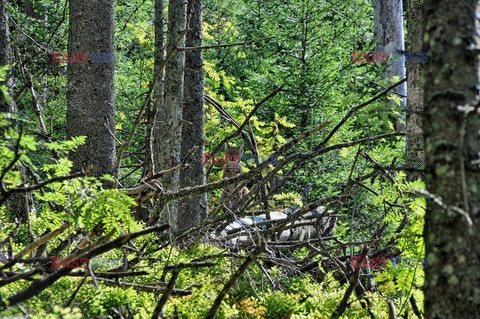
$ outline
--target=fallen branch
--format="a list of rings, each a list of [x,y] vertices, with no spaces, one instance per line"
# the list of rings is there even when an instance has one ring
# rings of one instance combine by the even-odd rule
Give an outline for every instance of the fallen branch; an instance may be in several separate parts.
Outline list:
[[[358,282],[358,281],[360,274],[360,268],[357,268],[354,273],[350,280],[350,284],[345,293],[340,303],[332,314],[330,318],[332,319],[339,318],[344,312],[345,311],[348,304],[348,300],[350,296],[354,290]],[[364,247],[361,254],[361,259],[363,260],[367,254],[368,250],[368,246],[364,246]]]
[[[152,315],[152,319],[158,319],[161,314],[164,306],[168,300],[174,289],[174,287],[177,281],[179,273],[180,273],[180,268],[177,268],[172,271],[172,275],[170,280],[161,298],[158,302],[156,306]]]
[[[37,295],[53,284],[62,277],[69,274],[74,269],[70,268],[62,268],[45,278],[35,280],[29,287],[18,293],[7,298],[8,306],[12,306],[24,301]],[[98,247],[83,255],[79,258],[92,258],[113,249],[121,246],[131,240],[150,233],[162,231],[168,228],[168,224],[153,227],[131,234],[127,234]],[[0,309],[5,308],[5,304],[0,301]]]
[[[256,257],[263,251],[265,250],[265,242],[261,241],[259,245],[246,259],[243,263],[237,270],[230,278],[229,280],[224,286],[222,290],[219,294],[215,300],[206,317],[208,319],[214,319],[218,311],[222,301],[228,292],[239,278],[246,270],[251,263],[255,261]]]
[[[123,289],[133,288],[134,290],[146,292],[153,293],[157,294],[165,292],[165,287],[159,286],[143,285],[139,284],[123,283],[114,280],[102,278],[97,278],[99,281],[103,282],[108,286],[119,287]],[[189,290],[173,289],[171,294],[173,295],[184,296],[189,295],[193,292]]]
[[[15,255],[14,259],[18,259],[22,257],[24,255],[44,244],[49,241],[53,238],[59,235],[72,225],[68,222],[64,224],[59,228],[43,236],[26,247],[21,251],[17,254]]]

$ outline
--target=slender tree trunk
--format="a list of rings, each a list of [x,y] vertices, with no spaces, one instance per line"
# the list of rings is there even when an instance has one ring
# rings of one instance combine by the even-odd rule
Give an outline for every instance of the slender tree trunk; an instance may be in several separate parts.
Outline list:
[[[424,173],[418,170],[425,169],[425,156],[423,134],[423,105],[424,101],[423,80],[423,74],[424,64],[420,63],[411,63],[406,65],[408,78],[407,85],[408,96],[406,110],[406,157],[407,177],[410,182],[419,179],[424,180]],[[421,53],[423,49],[423,1],[419,0],[408,0],[408,7],[407,25],[408,33],[408,52],[417,53]]]
[[[7,0],[0,0],[0,66],[10,65],[12,61],[12,54],[10,40],[9,22],[8,15]],[[16,103],[13,99],[13,81],[10,67],[7,72],[5,81],[0,83],[1,88],[4,84],[7,88],[7,95],[11,98],[8,103],[4,96],[0,91],[0,112],[17,113]]]
[[[147,170],[152,172],[157,170],[154,166],[153,154],[158,153],[161,148],[161,141],[153,135],[155,131],[158,135],[158,127],[155,123],[155,119],[158,111],[164,109],[164,68],[161,66],[165,59],[164,36],[164,26],[165,22],[164,15],[164,0],[155,0],[155,58],[154,62],[155,66],[155,75],[160,71],[160,76],[155,86],[153,102],[153,106],[147,114],[147,143],[146,164]]]
[[[5,0],[0,0],[0,66],[11,65],[13,60],[11,46],[8,14],[7,1]],[[10,215],[12,220],[18,219],[17,222],[22,223],[29,223],[29,214],[33,201],[32,195],[29,191],[24,193],[17,193],[10,196],[6,203],[10,211]],[[6,96],[0,91],[0,112],[16,114],[17,112],[17,107],[14,99],[13,88],[12,68],[10,66],[7,71],[5,81],[0,82],[0,88],[5,85],[7,87]],[[26,182],[26,176],[24,168],[22,166],[18,166],[22,180]],[[3,138],[3,132],[0,130],[0,138]],[[12,125],[16,125],[16,121],[12,121]],[[30,224],[29,226],[29,234],[30,232]]]
[[[154,156],[155,164],[155,169],[158,171],[168,169],[176,166],[180,164],[180,156],[182,121],[181,123],[184,83],[184,74],[185,56],[184,51],[177,51],[169,61],[166,66],[165,81],[165,95],[164,104],[162,108],[158,110],[155,122],[155,128],[154,132],[156,141],[155,143],[156,147]],[[184,0],[170,0],[168,10],[168,38],[167,53],[177,47],[183,47],[185,44],[185,35],[187,2]],[[172,226],[172,230],[176,230],[178,211],[178,201],[169,202],[162,213],[161,219],[166,219]],[[180,175],[178,170],[171,174],[164,175],[162,182],[164,190],[175,191],[179,190],[180,180]]]
[[[428,266],[426,270],[425,291],[425,318],[480,318],[480,147],[480,115],[478,83],[480,83],[478,49],[480,45],[479,36],[479,23],[480,5],[478,0],[457,1],[453,6],[451,1],[443,0],[425,0],[424,48],[430,59],[425,66],[425,122],[424,133],[426,149],[426,187],[432,198],[428,199],[424,233]]]
[[[74,170],[84,169],[95,175],[112,174],[115,166],[115,116],[114,61],[108,63],[69,63],[67,67],[68,84],[67,97],[67,136],[71,137],[83,135],[87,136],[86,144],[73,154]],[[114,53],[114,0],[71,0],[70,4],[68,53],[77,52],[81,53],[95,51]]]
[[[156,155],[157,161],[154,161],[154,154],[159,154],[162,145],[162,141],[159,135],[159,126],[155,121],[158,111],[164,108],[164,67],[161,66],[165,58],[164,49],[164,25],[165,21],[164,16],[164,0],[155,0],[155,42],[154,65],[154,75],[160,73],[160,75],[154,89],[153,96],[153,101],[148,108],[146,112],[147,128],[146,127],[145,145],[146,149],[143,176],[148,177],[152,175],[157,170],[154,165],[159,160]],[[159,218],[148,218],[153,216],[149,216],[152,208],[149,200],[137,208],[137,219],[150,222],[157,220]]]
[[[202,154],[204,151],[205,140],[204,135],[204,84],[203,63],[202,50],[186,50],[185,62],[183,116],[181,155],[182,159],[186,156],[193,147],[198,146],[198,150],[194,152],[189,162],[191,165],[180,172],[180,184],[181,188],[205,184],[205,168],[202,164]],[[206,193],[198,196],[187,197],[179,202],[179,209],[177,225],[179,230],[181,230],[200,225],[207,217],[207,200]],[[186,47],[202,46],[202,0],[190,0],[191,14],[189,29],[186,35]]]
[[[378,42],[375,51],[391,53],[398,56],[398,59],[390,64],[385,75],[386,78],[391,78],[394,76],[399,76],[401,80],[405,78],[405,70],[404,43],[403,14],[402,0],[373,0],[374,4],[374,37]],[[405,82],[394,90],[395,92],[403,97],[406,97],[407,87]],[[398,131],[403,128],[400,119],[394,119],[395,129]],[[402,98],[401,109],[405,110],[405,98]]]

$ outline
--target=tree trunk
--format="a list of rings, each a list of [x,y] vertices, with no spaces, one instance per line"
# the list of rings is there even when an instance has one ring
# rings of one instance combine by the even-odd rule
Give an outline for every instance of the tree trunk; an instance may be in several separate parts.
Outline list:
[[[398,59],[390,64],[384,77],[389,78],[397,75],[401,79],[405,79],[405,69],[404,44],[403,13],[402,0],[374,0],[374,36],[378,43],[374,51],[390,53],[398,56]],[[401,109],[405,110],[406,83],[397,86],[394,92],[402,96]],[[403,125],[401,119],[394,119],[394,122],[396,131],[403,129]]]
[[[419,179],[424,180],[424,172],[420,172],[425,168],[425,156],[423,136],[423,106],[424,100],[423,83],[423,74],[424,64],[420,63],[415,63],[411,64],[407,64],[407,86],[408,96],[406,110],[406,159],[407,177],[410,182]],[[408,31],[408,52],[419,53],[423,51],[423,5],[423,1],[419,0],[408,0],[408,7],[407,27]]]
[[[155,122],[154,136],[156,140],[154,153],[155,169],[159,171],[171,168],[180,164],[181,132],[182,128],[181,124],[182,108],[184,85],[184,74],[185,56],[184,51],[177,51],[169,61],[166,66],[165,79],[165,95],[164,104],[162,108],[158,110]],[[186,11],[186,0],[170,0],[168,11],[168,38],[167,53],[177,47],[182,47],[185,45]],[[178,202],[174,201],[169,203],[162,213],[161,219],[168,221],[172,227],[173,232],[176,230],[178,211]],[[164,191],[178,191],[180,183],[180,175],[178,170],[173,173],[165,175],[162,180],[162,184]]]
[[[82,136],[87,136],[86,144],[73,154],[74,170],[85,169],[94,175],[112,174],[115,166],[115,116],[114,61],[107,63],[69,63],[67,67],[68,84],[67,97],[67,137]],[[69,37],[68,49],[69,53],[77,52],[81,53],[95,51],[114,53],[114,0],[99,1],[95,0],[70,0]]]
[[[155,57],[154,61],[155,67],[155,75],[160,71],[160,75],[154,90],[153,106],[147,113],[147,139],[146,143],[147,148],[146,159],[146,170],[152,172],[158,170],[158,169],[154,167],[154,162],[153,158],[154,150],[157,150],[157,155],[160,148],[161,150],[161,140],[154,138],[155,119],[159,110],[163,109],[164,105],[164,68],[161,66],[165,58],[164,49],[164,0],[155,0]],[[157,127],[155,132],[159,133]]]
[[[429,195],[427,206],[424,235],[428,265],[426,269],[425,291],[425,310],[426,318],[480,318],[480,227],[480,113],[478,87],[480,82],[478,53],[479,41],[479,20],[480,6],[478,0],[457,1],[453,6],[451,1],[425,0],[424,48],[430,59],[425,68],[425,122],[424,133],[426,149],[426,184]]]
[[[7,0],[0,0],[0,66],[10,65],[12,61],[12,55],[10,41],[9,21],[8,16]],[[0,92],[0,112],[17,113],[16,103],[13,99],[13,80],[11,74],[11,68],[10,66],[7,72],[5,81],[0,83],[0,88],[4,85],[8,88],[6,93],[10,98],[10,103],[5,99],[4,95]]]
[[[24,193],[16,193],[10,196],[5,205],[9,208],[11,219],[13,222],[16,218],[18,223],[28,223],[29,233],[31,236],[29,221],[29,214],[33,201],[32,195],[29,191]],[[0,66],[8,65],[12,65],[12,53],[10,39],[10,35],[7,2],[6,0],[0,0]],[[0,82],[0,112],[16,114],[17,112],[17,107],[14,99],[13,88],[12,68],[10,66],[7,71],[5,81]],[[26,182],[26,178],[25,169],[20,165],[16,167],[20,172],[21,177],[24,182]],[[7,87],[6,98],[2,92],[1,89],[4,85]],[[0,131],[1,138],[3,138],[3,131]],[[12,121],[12,125],[16,125],[16,121]]]
[[[154,135],[159,133],[159,128],[155,121],[158,111],[164,108],[164,67],[161,66],[165,58],[164,49],[164,25],[165,21],[164,16],[164,0],[155,0],[155,42],[154,65],[154,76],[160,72],[160,75],[154,89],[153,96],[153,103],[149,105],[146,114],[147,126],[145,140],[145,161],[143,169],[143,176],[148,177],[158,170],[155,166],[154,158],[154,154],[158,154],[162,146],[162,142],[161,137]],[[136,215],[137,219],[150,222],[159,218],[150,218],[150,214],[152,207],[150,201],[146,201],[138,207]]]
[[[186,50],[185,58],[183,116],[184,123],[182,129],[181,159],[185,158],[189,152],[193,147],[198,146],[198,150],[193,153],[189,161],[190,166],[180,172],[180,188],[205,184],[205,170],[202,164],[202,154],[204,151],[205,140],[204,135],[204,84],[203,63],[202,50]],[[182,230],[199,225],[207,218],[207,200],[206,193],[198,196],[187,197],[179,202],[178,221],[177,219],[178,230]],[[190,0],[191,15],[189,29],[186,35],[186,47],[202,46],[202,0]]]

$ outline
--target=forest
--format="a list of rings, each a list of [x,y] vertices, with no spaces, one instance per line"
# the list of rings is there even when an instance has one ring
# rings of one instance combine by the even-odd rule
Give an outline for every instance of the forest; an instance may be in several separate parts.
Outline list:
[[[480,35],[480,0],[403,0],[0,0],[0,318],[65,319],[88,318],[152,319],[167,318],[327,319],[348,318],[429,319],[480,318]]]

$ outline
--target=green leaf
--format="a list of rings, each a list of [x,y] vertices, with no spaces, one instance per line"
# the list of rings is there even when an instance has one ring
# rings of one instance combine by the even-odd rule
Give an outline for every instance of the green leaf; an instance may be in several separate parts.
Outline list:
[[[3,65],[5,66],[0,66],[0,82],[3,81],[5,81],[7,73],[9,66],[10,65]]]

